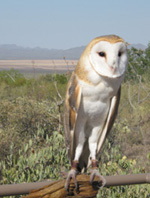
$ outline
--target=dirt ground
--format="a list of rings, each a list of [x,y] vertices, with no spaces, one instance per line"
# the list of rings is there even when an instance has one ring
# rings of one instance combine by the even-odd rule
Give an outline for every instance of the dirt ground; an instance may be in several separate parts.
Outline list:
[[[32,72],[34,71],[39,73],[40,72],[45,72],[49,71],[51,73],[57,71],[55,72],[62,73],[67,71],[71,71],[74,70],[74,69],[77,64],[77,60],[0,60],[0,69],[1,71],[4,70],[16,69],[20,71],[21,72]]]

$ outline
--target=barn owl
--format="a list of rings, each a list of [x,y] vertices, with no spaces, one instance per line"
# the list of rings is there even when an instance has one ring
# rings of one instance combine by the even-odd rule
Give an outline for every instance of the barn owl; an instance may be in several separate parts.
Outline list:
[[[86,171],[89,166],[92,165],[90,180],[91,184],[93,181],[95,176],[97,176],[101,179],[103,187],[107,181],[100,174],[98,170],[97,157],[114,122],[117,113],[120,97],[121,87],[121,83],[124,77],[128,59],[127,56],[127,50],[125,41],[117,35],[108,35],[95,38],[89,43],[83,52],[73,73],[68,83],[64,107],[64,127],[66,144],[71,165],[71,170],[69,171],[65,186],[68,191],[71,178],[72,178],[77,188],[77,182],[76,177],[77,173]]]

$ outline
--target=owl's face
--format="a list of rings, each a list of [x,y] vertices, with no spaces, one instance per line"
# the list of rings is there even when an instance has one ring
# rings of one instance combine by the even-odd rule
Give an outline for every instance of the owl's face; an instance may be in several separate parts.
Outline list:
[[[112,78],[116,78],[122,76],[124,73],[126,69],[128,57],[127,59],[127,51],[126,44],[123,42],[109,43],[111,42],[105,41],[100,41],[93,46],[89,54],[89,61],[93,68],[99,75],[108,77]]]

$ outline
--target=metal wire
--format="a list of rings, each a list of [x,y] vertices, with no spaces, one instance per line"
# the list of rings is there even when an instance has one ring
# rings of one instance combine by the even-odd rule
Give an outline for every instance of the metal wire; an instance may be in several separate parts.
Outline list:
[[[128,185],[143,184],[150,183],[150,173],[140,174],[124,175],[108,176],[104,176],[105,180],[106,178],[106,183],[105,187],[114,186]],[[0,197],[5,196],[16,195],[20,195],[29,194],[30,191],[36,189],[43,187],[52,183],[54,181],[44,181],[44,182],[26,183],[18,184],[14,184],[0,185]]]

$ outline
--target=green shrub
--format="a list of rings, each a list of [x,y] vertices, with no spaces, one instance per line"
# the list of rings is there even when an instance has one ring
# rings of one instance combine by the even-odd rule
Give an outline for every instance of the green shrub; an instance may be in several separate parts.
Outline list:
[[[54,102],[47,101],[39,102],[25,97],[23,98],[18,98],[14,100],[10,101],[6,99],[2,100],[1,99],[0,112],[0,140],[1,138],[0,147],[0,157],[1,159],[9,153],[8,148],[12,141],[15,142],[15,149],[14,151],[21,147],[23,143],[25,143],[31,138],[35,138],[35,137],[39,130],[42,130],[45,138],[48,133],[48,135],[52,135],[53,131],[58,130],[59,122],[59,114],[57,106]]]
[[[105,148],[103,149],[101,161],[99,167],[100,171],[102,175],[119,175],[136,174],[145,173],[145,169],[141,167],[139,167],[137,162],[135,159],[131,159],[126,156],[122,156],[121,152],[120,151],[121,146],[117,146],[117,145],[112,147],[111,143],[107,140],[105,144]],[[141,197],[139,198],[148,198],[150,195],[150,188],[149,184],[146,184],[142,185],[121,186],[112,187],[100,189],[99,194],[98,192],[97,198],[103,197],[106,198],[120,198],[124,197],[124,198],[128,197],[135,198]],[[148,162],[148,157],[147,160]]]
[[[0,83],[5,82],[7,85],[12,86],[21,86],[25,84],[26,83],[26,79],[23,75],[23,74],[20,73],[16,70],[12,69],[8,71],[1,71],[0,74]]]
[[[150,52],[149,54],[150,48],[150,43],[148,47],[145,51],[140,49],[132,48],[129,50],[128,51],[128,65],[125,78],[125,81],[129,81],[133,83],[134,81],[134,83],[138,81],[140,76],[143,75],[144,75],[146,79],[149,79],[150,71]],[[141,79],[144,80],[144,78]]]
[[[67,171],[68,170],[70,165],[69,164],[67,159],[67,155],[65,147],[63,135],[56,131],[55,130],[51,136],[47,134],[45,139],[43,131],[38,131],[38,135],[34,138],[39,139],[38,143],[42,143],[43,146],[40,145],[40,148],[36,148],[35,145],[35,140],[37,144],[37,141],[38,140],[30,139],[28,143],[24,144],[22,148],[15,154],[13,152],[14,148],[12,147],[16,146],[12,144],[10,147],[10,153],[7,157],[6,160],[1,161],[0,164],[0,169],[2,173],[3,177],[1,183],[5,184],[12,183],[16,183],[29,182],[38,181],[44,179],[59,179],[61,176],[61,172],[65,167]]]
[[[66,84],[67,82],[67,77],[64,75],[56,74],[54,77],[54,81],[56,81],[58,83],[62,84]]]

